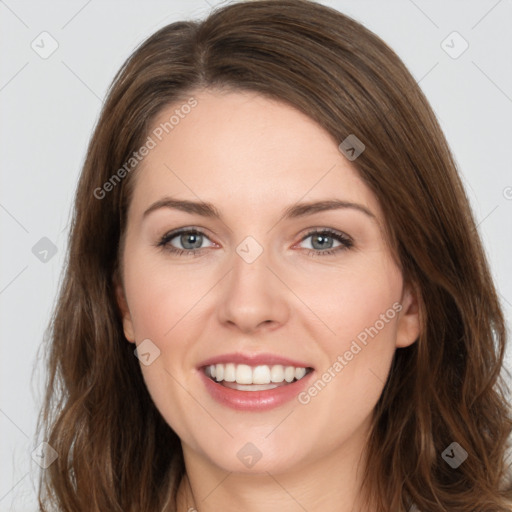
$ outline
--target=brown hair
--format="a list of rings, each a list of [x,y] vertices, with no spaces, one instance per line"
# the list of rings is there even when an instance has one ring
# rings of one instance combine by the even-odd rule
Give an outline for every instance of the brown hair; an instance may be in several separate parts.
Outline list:
[[[60,456],[41,475],[39,495],[40,510],[52,504],[62,511],[154,512],[162,509],[168,499],[172,506],[184,468],[180,441],[154,405],[144,383],[138,361],[124,335],[114,290],[134,171],[112,185],[102,200],[96,193],[146,140],[151,124],[164,107],[188,99],[193,92],[205,87],[252,91],[290,104],[315,120],[339,143],[354,133],[367,147],[353,164],[383,208],[390,240],[405,279],[418,287],[423,332],[411,347],[397,349],[388,379],[375,410],[365,466],[364,494],[375,511],[406,512],[414,502],[421,512],[454,511],[509,511],[512,503],[512,485],[505,482],[505,452],[512,425],[502,371],[506,336],[503,316],[472,213],[447,142],[422,91],[397,55],[377,36],[352,19],[331,8],[306,0],[258,0],[219,7],[203,21],[181,21],[165,26],[146,40],[129,58],[115,77],[89,146],[77,190],[65,272],[58,301],[46,337],[48,382],[37,429]],[[468,452],[468,460],[453,470],[440,454],[455,440]]]

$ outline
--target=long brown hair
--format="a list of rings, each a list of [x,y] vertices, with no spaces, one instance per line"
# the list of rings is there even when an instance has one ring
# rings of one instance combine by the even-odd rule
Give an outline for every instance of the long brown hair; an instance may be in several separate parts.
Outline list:
[[[186,100],[203,87],[253,91],[286,102],[317,121],[339,143],[352,133],[365,144],[365,151],[352,163],[383,206],[390,241],[406,280],[418,287],[423,332],[412,346],[396,350],[390,373],[374,413],[362,491],[375,511],[407,512],[414,502],[421,512],[460,511],[511,511],[512,485],[505,481],[505,452],[512,425],[503,365],[506,337],[503,316],[474,219],[452,155],[438,123],[421,89],[396,54],[377,36],[352,19],[331,8],[306,0],[259,0],[231,4],[214,10],[204,21],[181,21],[165,26],[140,45],[115,76],[91,140],[77,189],[65,273],[55,311],[45,336],[47,387],[37,429],[59,456],[40,476],[39,509],[65,511],[154,512],[173,502],[184,470],[180,441],[154,405],[144,383],[138,361],[124,335],[114,290],[135,169],[118,172],[146,141],[151,124],[164,107]],[[469,454],[467,460],[454,470],[441,455],[455,441]]]

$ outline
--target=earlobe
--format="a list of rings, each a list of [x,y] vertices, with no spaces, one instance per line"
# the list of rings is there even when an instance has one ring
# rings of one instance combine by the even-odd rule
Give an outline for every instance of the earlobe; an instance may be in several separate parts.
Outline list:
[[[135,342],[135,338],[132,320],[131,317],[126,299],[125,293],[122,285],[116,273],[113,280],[115,291],[116,298],[118,306],[122,316],[123,329],[125,337],[128,341],[133,343]]]
[[[402,309],[399,314],[396,341],[396,347],[399,348],[410,346],[418,339],[421,331],[421,327],[419,301],[419,293],[416,286],[409,285],[405,285],[401,303]]]

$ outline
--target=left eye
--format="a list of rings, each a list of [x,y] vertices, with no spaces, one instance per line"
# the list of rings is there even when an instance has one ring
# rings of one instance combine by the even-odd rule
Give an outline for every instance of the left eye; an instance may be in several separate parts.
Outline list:
[[[308,250],[308,253],[312,255],[329,255],[349,248],[353,246],[352,240],[347,236],[342,233],[328,229],[313,231],[306,235],[301,241],[302,242],[309,238],[313,239],[311,243],[312,248]],[[333,242],[329,240],[334,240],[338,241],[339,246],[333,247]],[[319,250],[312,250],[312,249],[321,249]]]

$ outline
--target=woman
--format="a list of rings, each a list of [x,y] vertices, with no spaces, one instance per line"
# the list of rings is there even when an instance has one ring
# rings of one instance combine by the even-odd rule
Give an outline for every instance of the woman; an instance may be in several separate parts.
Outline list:
[[[49,382],[41,420],[44,438],[59,456],[41,477],[40,510],[87,511],[335,510],[340,511],[507,511],[512,503],[512,486],[506,475],[505,453],[512,423],[502,372],[505,346],[504,321],[475,222],[446,140],[421,90],[396,54],[369,30],[331,8],[303,0],[266,0],[226,5],[201,22],[180,22],[165,26],[140,46],[116,75],[91,141],[77,191],[65,280],[51,326],[48,353]]]

